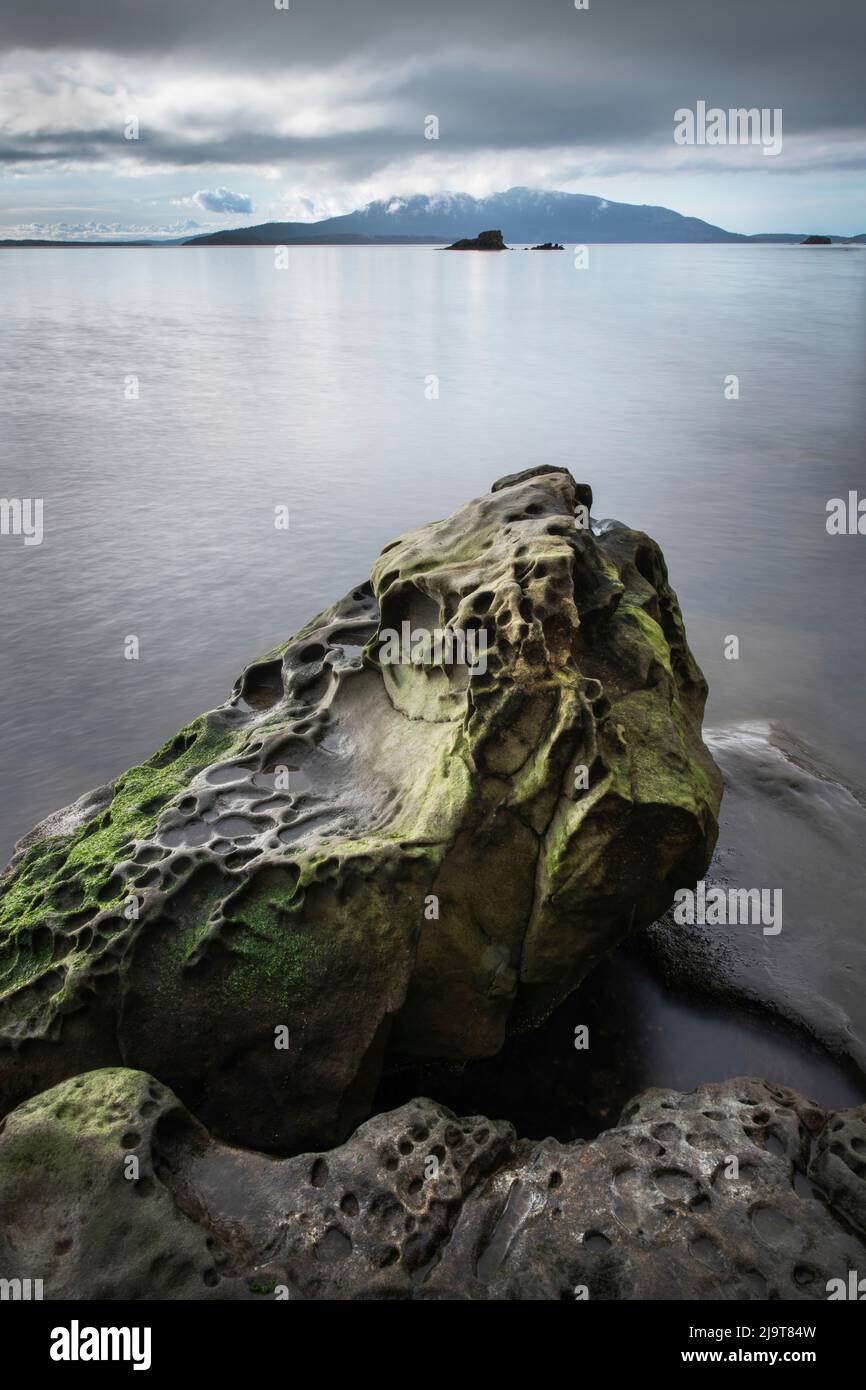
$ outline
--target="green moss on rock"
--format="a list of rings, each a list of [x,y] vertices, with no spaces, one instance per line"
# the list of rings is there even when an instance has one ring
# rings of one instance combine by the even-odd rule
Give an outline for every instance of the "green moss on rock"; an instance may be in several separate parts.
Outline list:
[[[220,1134],[272,1150],[336,1142],[366,1112],[386,1050],[460,1059],[495,1052],[529,1000],[556,1003],[622,935],[665,909],[677,884],[703,872],[714,844],[721,782],[700,737],[706,686],[687,646],[682,620],[659,550],[647,536],[610,522],[599,534],[575,526],[575,506],[590,496],[567,472],[541,470],[507,479],[486,497],[387,546],[365,582],[243,672],[227,704],[192,723],[92,803],[79,803],[38,828],[0,884],[0,1094],[5,1108],[83,1067],[120,1061],[160,1076]],[[382,656],[382,633],[414,628],[485,634],[483,662],[392,663]],[[273,1045],[277,1028],[288,1029],[289,1049]]]

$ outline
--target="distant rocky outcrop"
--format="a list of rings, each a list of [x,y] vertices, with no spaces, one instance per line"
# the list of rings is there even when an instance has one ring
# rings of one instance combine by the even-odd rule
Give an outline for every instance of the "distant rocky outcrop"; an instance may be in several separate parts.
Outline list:
[[[111,1068],[68,1080],[10,1113],[0,1136],[0,1266],[6,1279],[28,1279],[38,1269],[46,1300],[592,1300],[822,1300],[849,1297],[851,1272],[866,1269],[866,1169],[866,1107],[829,1113],[789,1089],[746,1078],[702,1086],[689,1094],[650,1089],[627,1106],[618,1124],[588,1143],[517,1139],[511,1124],[478,1116],[463,1118],[423,1097],[367,1121],[341,1148],[279,1160],[216,1142],[163,1085],[141,1072]]]
[[[809,246],[823,246],[832,244],[832,238],[828,236],[818,235],[811,235],[799,244]]]
[[[535,251],[565,250],[562,244],[554,242],[545,242],[545,243],[533,246],[528,249]]]
[[[501,230],[489,230],[480,233],[476,238],[468,238],[460,239],[444,249],[448,250],[465,251],[473,250],[484,251],[504,251],[510,249],[505,245]]]
[[[614,521],[589,529],[590,490],[562,468],[539,466],[500,480],[491,493],[387,545],[366,581],[244,672],[226,705],[189,723],[149,759],[30,835],[0,886],[0,1114],[75,1073],[118,1064],[150,1072],[222,1138],[283,1154],[338,1143],[369,1113],[386,1053],[461,1061],[495,1054],[509,1031],[539,1024],[628,932],[661,917],[679,886],[690,886],[706,871],[715,841],[722,782],[700,734],[707,686],[692,656],[662,554],[650,537]]]

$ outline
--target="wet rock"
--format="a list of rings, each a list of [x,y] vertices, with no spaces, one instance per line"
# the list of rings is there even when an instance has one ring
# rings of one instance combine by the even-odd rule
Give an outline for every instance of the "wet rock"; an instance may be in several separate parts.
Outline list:
[[[7,873],[19,863],[29,849],[51,839],[64,838],[72,835],[88,822],[108,808],[114,795],[114,782],[88,791],[70,805],[52,813],[40,822],[16,843],[12,858],[7,868]]]
[[[828,1282],[866,1267],[866,1236],[853,1223],[863,1215],[866,1181],[849,1159],[864,1131],[864,1110],[829,1115],[792,1091],[747,1078],[701,1087],[691,1093],[648,1091],[627,1107],[618,1126],[588,1144],[517,1141],[510,1125],[477,1117],[463,1119],[423,1098],[369,1120],[340,1148],[281,1160],[216,1142],[165,1089],[143,1073],[107,1069],[62,1083],[8,1115],[0,1143],[0,1266],[6,1278],[43,1278],[46,1299],[114,1298],[539,1300],[602,1299],[826,1299]],[[828,1170],[827,1159],[842,1142],[846,1159]]]
[[[368,1113],[385,1052],[460,1059],[495,1054],[507,1032],[542,1020],[625,934],[662,914],[676,889],[704,872],[714,843],[721,783],[700,735],[706,686],[691,654],[660,550],[647,536],[610,521],[591,530],[576,523],[592,496],[565,471],[542,468],[501,480],[491,494],[386,546],[366,582],[244,672],[227,704],[188,725],[146,763],[121,775],[89,815],[58,822],[29,846],[0,884],[0,1107],[4,1110],[79,1070],[123,1064],[157,1074],[215,1133],[278,1153],[337,1143]],[[438,633],[444,645],[404,661],[404,635]]]
[[[640,947],[668,987],[696,997],[708,995],[770,1011],[804,1029],[832,1054],[848,1057],[866,1073],[866,1007],[861,983],[866,976],[866,943],[862,928],[866,873],[862,849],[866,836],[866,807],[861,789],[845,785],[836,771],[824,765],[813,750],[779,726],[754,722],[706,732],[706,739],[726,782],[718,843],[706,881],[708,886],[780,894],[781,920],[766,934],[760,921],[678,924],[670,911],[640,936]]]

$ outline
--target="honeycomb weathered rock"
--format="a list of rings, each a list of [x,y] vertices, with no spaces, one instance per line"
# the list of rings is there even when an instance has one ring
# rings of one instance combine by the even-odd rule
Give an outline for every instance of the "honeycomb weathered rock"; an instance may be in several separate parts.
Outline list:
[[[826,1170],[823,1157],[842,1143],[856,1156],[866,1110],[829,1114],[789,1090],[747,1078],[704,1086],[689,1094],[649,1090],[627,1107],[618,1125],[587,1144],[516,1140],[510,1125],[476,1117],[462,1120],[427,1098],[366,1121],[349,1141],[336,1150],[281,1159],[224,1145],[211,1138],[166,1089],[143,1073],[111,1069],[68,1080],[13,1111],[0,1134],[0,1269],[6,1279],[43,1278],[45,1299],[442,1299],[483,1300],[828,1299],[832,1279],[848,1287],[851,1271],[866,1271],[866,1232],[855,1228],[866,1207],[866,1177],[858,1160]]]
[[[227,704],[186,727],[146,763],[125,773],[96,799],[37,829],[0,885],[0,1110],[90,1067],[124,1064],[157,1074],[215,1131],[236,1141],[283,1152],[338,1141],[367,1113],[385,1050],[458,1059],[492,1054],[508,1028],[542,1019],[629,930],[660,916],[677,888],[703,874],[714,843],[721,782],[700,737],[706,686],[692,658],[660,550],[647,536],[612,522],[590,530],[575,523],[592,496],[564,470],[539,469],[501,480],[492,493],[386,546],[370,579],[244,672]],[[411,630],[487,635],[486,662],[386,663],[382,634]]]

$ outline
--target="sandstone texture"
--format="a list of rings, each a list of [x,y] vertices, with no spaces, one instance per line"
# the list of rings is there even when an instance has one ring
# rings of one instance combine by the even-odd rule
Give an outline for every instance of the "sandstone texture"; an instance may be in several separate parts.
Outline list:
[[[629,931],[655,920],[707,868],[716,836],[721,780],[700,736],[706,685],[691,655],[659,546],[615,521],[587,526],[591,492],[563,469],[544,467],[501,479],[490,494],[386,546],[370,578],[244,672],[226,704],[186,726],[145,763],[36,828],[0,882],[0,1114],[77,1072],[122,1065],[158,1076],[207,1127],[226,1139],[283,1154],[340,1143],[368,1113],[386,1052],[458,1060],[492,1055],[510,1030],[537,1025]],[[487,644],[484,660],[385,661],[384,632],[468,633]]]
[[[477,1117],[462,1119],[424,1098],[369,1120],[339,1149],[282,1159],[231,1147],[214,1140],[165,1087],[142,1072],[107,1068],[62,1083],[10,1113],[0,1136],[0,1268],[5,1278],[43,1278],[45,1299],[167,1299],[626,1300],[631,1299],[824,1300],[829,1282],[865,1268],[866,1108],[831,1115],[789,1090],[746,1078],[702,1087],[688,1095],[652,1089],[627,1107],[617,1127],[586,1144],[517,1140],[510,1125]]]

